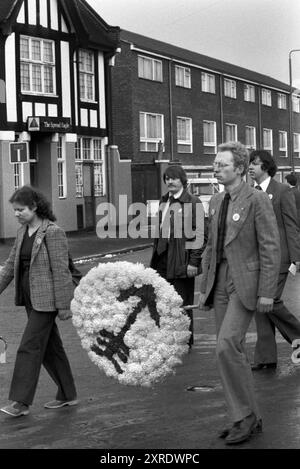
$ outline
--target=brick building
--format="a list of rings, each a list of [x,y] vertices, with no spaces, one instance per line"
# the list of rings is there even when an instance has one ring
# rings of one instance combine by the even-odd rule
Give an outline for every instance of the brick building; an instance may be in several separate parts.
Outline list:
[[[169,161],[180,161],[188,173],[195,194],[210,194],[214,192],[212,165],[218,143],[230,140],[239,140],[250,148],[264,148],[271,151],[279,167],[277,178],[283,181],[283,176],[293,169],[300,174],[300,98],[295,94],[293,98],[293,152],[290,145],[289,92],[288,85],[265,75],[127,31],[121,30],[121,52],[115,56],[115,64],[112,69],[113,139],[118,146],[121,157],[131,161],[133,201],[145,201],[158,199],[164,189],[161,185],[161,174]]]

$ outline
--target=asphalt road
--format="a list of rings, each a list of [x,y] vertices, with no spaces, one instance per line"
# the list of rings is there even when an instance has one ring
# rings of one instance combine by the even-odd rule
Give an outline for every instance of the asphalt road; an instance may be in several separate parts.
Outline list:
[[[214,350],[215,346],[213,311],[195,311],[195,343],[191,352],[184,357],[183,364],[176,369],[176,374],[148,389],[121,385],[116,380],[108,378],[91,362],[82,347],[75,329],[70,321],[59,324],[66,350],[71,362],[80,400],[80,406],[53,411],[42,408],[44,403],[55,397],[55,387],[46,372],[42,370],[36,397],[29,416],[16,419],[0,414],[0,449],[25,448],[60,449],[64,448],[121,449],[187,449],[215,449],[224,448],[224,442],[216,437],[217,432],[226,422],[226,409],[216,365]],[[300,447],[300,365],[292,365],[290,358],[292,348],[278,335],[279,368],[275,371],[263,371],[254,375],[257,395],[263,418],[264,432],[238,447],[249,449],[295,449]],[[8,362],[0,365],[0,405],[6,403],[16,352],[25,323],[24,309],[13,306],[13,290],[12,285],[0,297],[0,332],[8,341]],[[286,303],[300,319],[300,273],[295,279],[288,281],[285,293]],[[103,260],[102,262],[120,260],[149,263],[150,249]],[[251,359],[256,338],[254,325],[252,323],[247,336],[247,348]],[[80,264],[83,273],[87,272],[96,263]],[[196,392],[186,390],[191,386],[197,386],[200,390]]]

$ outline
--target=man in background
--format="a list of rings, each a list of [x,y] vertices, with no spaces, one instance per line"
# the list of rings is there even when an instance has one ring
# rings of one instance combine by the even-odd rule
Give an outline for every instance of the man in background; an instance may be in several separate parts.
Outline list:
[[[294,339],[300,338],[300,323],[296,317],[286,308],[281,298],[288,275],[290,270],[295,276],[296,270],[296,263],[300,261],[300,235],[299,231],[295,198],[291,196],[288,186],[273,179],[277,171],[277,166],[271,154],[265,150],[254,150],[250,155],[249,173],[251,177],[255,182],[255,189],[266,192],[272,203],[276,218],[280,237],[281,258],[280,269],[276,294],[274,298],[274,304],[273,311],[263,315],[259,314],[255,315],[257,330],[257,341],[255,349],[253,370],[257,371],[268,368],[277,368],[277,347],[275,337],[275,328],[276,326],[284,338],[291,344]]]

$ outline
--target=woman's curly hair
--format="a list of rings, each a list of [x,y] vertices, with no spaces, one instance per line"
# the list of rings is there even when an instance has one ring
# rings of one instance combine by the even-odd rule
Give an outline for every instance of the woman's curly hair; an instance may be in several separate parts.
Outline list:
[[[36,215],[42,219],[48,219],[51,221],[56,221],[56,218],[51,209],[50,203],[43,194],[34,188],[28,185],[26,185],[16,190],[9,200],[10,203],[18,203],[22,205],[26,206],[32,209],[36,207]]]

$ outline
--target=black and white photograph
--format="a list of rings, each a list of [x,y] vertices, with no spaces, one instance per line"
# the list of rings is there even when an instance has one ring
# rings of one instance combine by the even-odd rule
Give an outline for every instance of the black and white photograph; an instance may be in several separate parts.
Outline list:
[[[231,450],[300,450],[300,4],[299,0],[9,0],[0,0],[0,453],[26,459],[26,453],[59,461],[60,453],[69,454],[69,461],[97,465],[202,464],[204,449],[211,454],[237,455]]]

